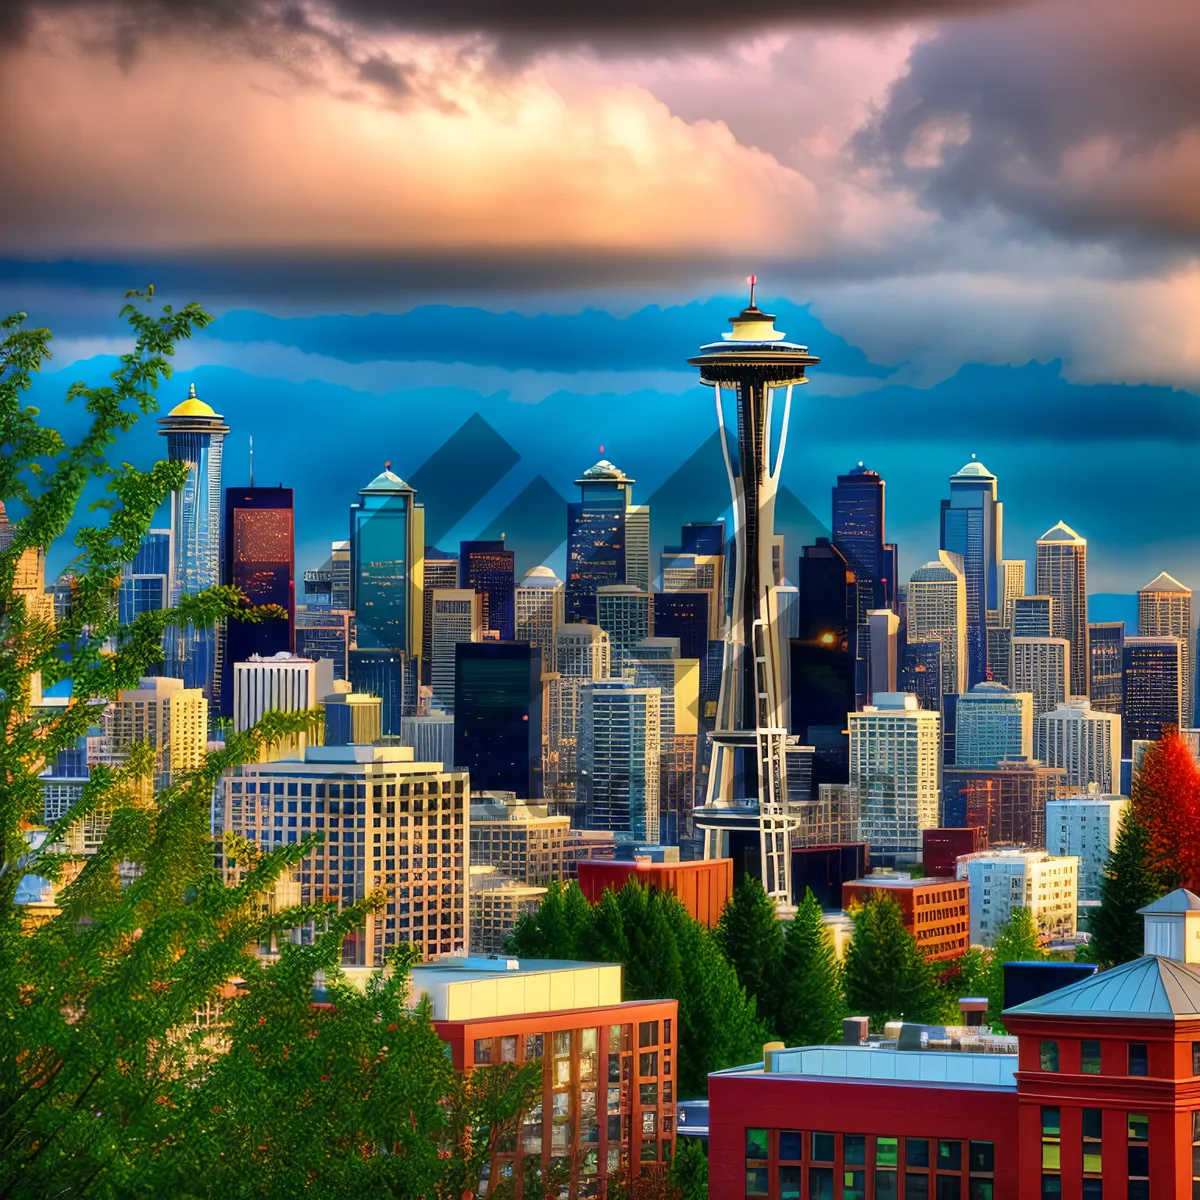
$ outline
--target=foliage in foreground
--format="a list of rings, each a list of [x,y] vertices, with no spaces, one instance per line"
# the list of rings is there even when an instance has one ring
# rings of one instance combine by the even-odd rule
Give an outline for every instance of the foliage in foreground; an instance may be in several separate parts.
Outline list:
[[[195,305],[154,315],[133,303],[123,310],[137,340],[105,387],[72,386],[68,395],[88,412],[89,429],[70,446],[22,398],[49,353],[50,334],[10,317],[0,351],[0,499],[23,509],[0,560],[0,1034],[0,1193],[6,1197],[84,1196],[269,1197],[282,1195],[456,1197],[474,1184],[490,1144],[513,1125],[540,1080],[540,1066],[490,1068],[457,1080],[425,1007],[407,1003],[409,957],[403,953],[362,992],[339,980],[340,943],[378,896],[344,911],[324,904],[272,913],[264,902],[278,878],[296,867],[310,842],[247,859],[241,883],[228,887],[216,872],[209,826],[212,788],[220,773],[257,758],[264,743],[306,729],[308,716],[273,713],[150,798],[153,755],[135,745],[123,767],[96,767],[72,811],[50,831],[44,851],[30,852],[24,830],[41,819],[41,770],[94,724],[101,704],[159,665],[167,628],[275,615],[250,608],[236,589],[214,588],[118,629],[114,584],[168,493],[184,484],[185,467],[161,462],[149,472],[108,464],[109,449],[155,402],[175,342],[209,320]],[[78,531],[70,614],[56,624],[35,594],[17,587],[20,566],[65,533],[88,483],[105,482],[107,521]],[[101,811],[112,815],[104,843],[57,896],[61,912],[32,932],[25,929],[16,886],[27,872],[62,881],[68,858],[53,851],[74,820]],[[73,700],[63,709],[32,705],[34,673],[48,686],[70,678]],[[289,944],[284,932],[309,921],[322,931],[309,947]],[[330,1004],[313,1006],[311,984],[318,969],[327,972]],[[276,936],[282,943],[278,962],[265,962],[254,949]]]

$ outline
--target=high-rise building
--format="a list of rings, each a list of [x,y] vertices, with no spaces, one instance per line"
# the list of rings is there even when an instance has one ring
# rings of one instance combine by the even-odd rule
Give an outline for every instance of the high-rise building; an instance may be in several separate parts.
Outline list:
[[[905,665],[901,675],[902,691],[918,696],[919,708],[937,710],[943,707],[942,676],[942,639],[931,637],[923,640],[905,641]]]
[[[296,656],[285,650],[270,656],[252,655],[247,661],[234,663],[232,671],[233,704],[232,709],[235,731],[244,731],[255,725],[268,711],[299,712],[316,710],[321,692],[332,680],[321,681],[317,663]],[[265,747],[264,751],[274,757],[302,751],[311,739],[305,734],[287,736],[278,746]]]
[[[865,624],[868,611],[897,607],[896,547],[885,542],[885,482],[877,473],[868,469],[860,462],[847,473],[838,477],[832,493],[832,544],[840,551],[855,574],[859,591],[858,624]]]
[[[510,877],[527,883],[540,884],[565,880],[573,873],[568,868],[564,850],[570,831],[570,819],[566,816],[549,815],[545,807],[518,803],[507,804],[485,797],[471,802],[470,864],[490,867]]]
[[[329,659],[332,663],[333,679],[345,681],[348,677],[348,660],[351,640],[352,612],[319,605],[297,605],[295,619],[295,652],[300,657],[314,660]]]
[[[848,714],[850,737],[850,784],[859,792],[862,836],[871,846],[872,855],[886,859],[916,857],[921,849],[921,830],[937,827],[941,756],[941,717],[938,712],[918,709],[916,696],[897,693],[879,695],[861,712]]]
[[[420,659],[423,619],[424,509],[415,503],[415,490],[390,470],[390,461],[379,475],[358,492],[360,499],[350,506],[351,605],[356,617],[356,646],[361,649],[396,651],[411,659]]]
[[[941,663],[941,694],[960,694],[966,691],[970,677],[968,635],[968,596],[962,558],[957,553],[941,550],[938,562],[927,563],[913,572],[909,582],[907,597],[907,638],[910,643],[936,637],[942,644]]]
[[[1035,758],[1044,759],[1038,736],[1036,717],[1055,708],[1067,699],[1073,648],[1065,638],[1013,638],[1012,643],[1012,690],[1032,693],[1035,724]]]
[[[397,650],[352,648],[348,654],[348,679],[354,692],[379,697],[381,701],[381,734],[392,739],[400,734],[404,717],[417,709],[417,685],[415,663]]]
[[[432,612],[432,660],[430,681],[433,705],[450,713],[454,713],[455,695],[456,648],[459,643],[479,642],[482,636],[481,599],[474,589],[438,589],[433,593]]]
[[[323,745],[373,744],[381,740],[382,732],[382,701],[380,697],[354,692],[347,681],[335,681],[333,691],[321,697],[320,703],[324,711],[324,730]]]
[[[632,585],[606,585],[598,588],[596,594],[597,624],[610,635],[613,674],[620,674],[626,657],[638,643],[654,634],[653,596]]]
[[[1012,627],[1014,600],[1026,594],[1026,580],[1027,564],[1025,560],[1001,560],[1000,565],[1002,583],[1002,605],[998,623],[1006,627]]]
[[[612,655],[609,635],[597,625],[585,623],[568,623],[559,628],[556,639],[556,669],[562,676],[588,679],[604,679],[611,675]]]
[[[571,623],[596,622],[596,591],[601,586],[630,583],[640,586],[649,591],[649,508],[632,504],[632,480],[607,460],[601,460],[586,470],[576,482],[581,490],[581,501],[568,504],[566,605],[566,619]]]
[[[974,458],[950,479],[950,498],[941,502],[941,549],[961,556],[966,598],[966,634],[967,676],[963,690],[987,679],[986,642],[987,613],[1003,606],[1003,584],[999,564],[1002,558],[1002,503],[997,500],[997,478]]]
[[[595,624],[578,623],[561,625],[556,635],[556,671],[547,674],[546,687],[547,720],[546,725],[546,778],[552,780],[553,795],[560,800],[573,800],[577,798],[579,726],[582,712],[583,690],[588,680],[609,678],[612,668],[610,636]]]
[[[1123,652],[1125,636],[1124,622],[1089,623],[1090,695],[1093,710],[1115,713],[1119,715],[1123,712]]]
[[[146,743],[155,755],[154,788],[163,788],[180,773],[201,766],[207,749],[209,704],[201,689],[184,687],[182,681],[168,677],[143,677],[136,689],[121,689],[117,700],[106,707],[102,717],[102,737],[99,760],[103,765],[114,766],[124,764],[134,743]]]
[[[167,438],[168,460],[186,463],[189,471],[183,487],[172,493],[171,524],[172,560],[168,604],[175,607],[182,596],[197,594],[220,583],[221,502],[223,443],[229,428],[222,417],[196,396],[193,384],[186,399],[158,421],[161,435]],[[219,629],[196,629],[190,625],[182,630],[168,629],[163,673],[181,679],[187,688],[201,688],[209,700],[220,700]]]
[[[1158,741],[1166,727],[1183,728],[1183,639],[1171,636],[1135,636],[1124,640],[1124,666],[1123,757],[1131,757],[1133,741]]]
[[[725,613],[725,527],[723,521],[709,524],[689,524],[682,527],[680,545],[664,548],[660,560],[663,593],[704,591],[708,598],[709,625],[707,639],[711,640],[723,637]]]
[[[653,617],[656,636],[679,639],[681,657],[696,658],[704,665],[709,656],[712,643],[708,632],[711,627],[711,596],[708,590],[695,589],[656,593],[653,597]],[[719,671],[720,654],[715,656]]]
[[[525,642],[489,640],[476,642],[460,641],[455,648],[454,721],[454,763],[469,772],[472,789],[513,791],[521,799],[540,799],[542,795],[542,693],[540,652]]]
[[[1081,906],[1099,905],[1101,884],[1109,857],[1115,848],[1120,826],[1129,805],[1129,798],[1121,795],[1090,793],[1063,797],[1050,802],[1047,806],[1047,852],[1057,856],[1075,856],[1078,860],[1078,898]]]
[[[1012,636],[1017,637],[1048,637],[1055,636],[1054,601],[1052,596],[1027,596],[1015,597],[1012,602]]]
[[[462,589],[473,588],[480,597],[481,627],[503,641],[513,641],[515,630],[515,552],[504,549],[504,541],[494,540],[462,542],[460,547],[458,588]]]
[[[423,587],[423,606],[421,677],[422,683],[427,685],[431,678],[433,643],[432,628],[434,591],[458,589],[458,558],[428,547],[425,553]]]
[[[151,529],[143,537],[138,551],[132,563],[125,564],[122,570],[119,598],[119,621],[121,625],[129,625],[143,612],[163,610],[168,605],[171,574],[171,529]]]
[[[587,828],[612,831],[617,838],[639,844],[657,844],[660,839],[660,811],[661,697],[657,687],[637,687],[625,679],[602,679],[589,682],[584,686],[579,739],[579,798],[583,803]]]
[[[220,710],[225,717],[233,714],[232,664],[249,660],[253,656],[268,656],[295,650],[294,498],[291,487],[252,487],[226,488],[223,583],[241,588],[251,606],[277,606],[286,615],[254,622],[229,621],[224,628],[223,669]]]
[[[515,640],[526,641],[540,651],[543,672],[555,671],[555,638],[557,630],[564,623],[564,585],[547,566],[536,566],[526,573],[515,594],[516,626]]]
[[[1040,848],[1045,845],[1046,805],[1065,788],[1065,771],[1061,768],[1050,768],[1035,759],[1008,759],[993,767],[977,768],[946,766],[943,775],[942,826],[952,828],[975,828],[985,830],[988,843],[999,845],[1021,844]]]
[[[993,682],[985,682],[977,685],[959,697],[956,715],[956,742],[955,765],[959,767],[992,767],[1007,758],[1031,756],[1033,740],[1033,698],[1031,694],[1011,691],[1003,685]]]
[[[311,607],[326,607],[338,610],[349,610],[351,593],[350,578],[350,545],[348,541],[333,541],[331,545],[331,556],[321,568],[303,571],[303,603]]]
[[[467,898],[466,853],[469,842],[469,805],[467,772],[444,769],[438,762],[416,762],[410,747],[309,746],[303,758],[243,766],[229,783],[223,826],[255,841],[265,851],[297,842],[319,830],[326,835],[291,872],[303,905],[335,900],[344,909],[377,890],[384,893],[384,903],[368,912],[362,925],[342,943],[342,966],[383,966],[385,955],[399,944],[415,943],[428,958],[467,950]]]
[[[1037,718],[1038,731],[1037,742],[1046,765],[1065,768],[1067,786],[1073,790],[1085,791],[1094,785],[1107,794],[1120,784],[1121,734],[1121,717],[1107,712],[1093,711],[1089,699],[1073,698]]]
[[[440,762],[446,766],[454,765],[454,718],[443,711],[435,709],[426,714],[406,716],[402,718],[400,736],[402,745],[412,747],[417,762]]]
[[[987,629],[988,667],[991,681],[1009,686],[1011,682],[1011,642],[1013,634],[1011,626],[989,624]]]
[[[1065,638],[1070,644],[1068,695],[1085,697],[1089,695],[1088,678],[1089,667],[1086,570],[1087,542],[1062,521],[1039,538],[1037,545],[1036,576],[1036,594],[1053,597],[1052,633],[1055,638]]]
[[[469,891],[469,941],[473,955],[500,956],[521,917],[536,913],[547,891],[546,887],[527,883],[505,875],[494,868],[479,866],[472,862],[470,868]]]
[[[899,669],[900,618],[890,609],[875,609],[867,613],[870,651],[869,680],[871,692],[893,692],[897,690]]]
[[[1076,934],[1078,860],[1073,856],[1054,857],[1043,850],[995,849],[959,857],[957,878],[970,881],[971,944],[990,946],[1018,907],[1028,909],[1038,930],[1051,939],[1070,939]]]
[[[1138,592],[1138,636],[1174,636],[1180,640],[1182,691],[1181,727],[1189,727],[1193,724],[1194,702],[1194,669],[1192,591],[1166,572],[1161,573]]]

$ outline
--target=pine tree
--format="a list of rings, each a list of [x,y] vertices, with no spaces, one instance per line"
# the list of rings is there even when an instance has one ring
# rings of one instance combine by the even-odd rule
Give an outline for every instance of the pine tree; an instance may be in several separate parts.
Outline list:
[[[1008,920],[1002,924],[986,957],[982,977],[983,993],[989,999],[988,1020],[994,1027],[1003,1028],[1000,1016],[1004,1006],[1004,963],[1042,961],[1047,957],[1030,909],[1020,907],[1013,910]]]
[[[1135,806],[1127,810],[1118,833],[1115,846],[1107,862],[1101,884],[1099,907],[1090,914],[1088,926],[1091,937],[1088,957],[1105,969],[1141,956],[1143,952],[1143,926],[1137,911],[1170,890],[1167,884],[1149,864],[1149,834]]]
[[[854,932],[847,950],[844,974],[846,1002],[851,1014],[869,1016],[873,1028],[880,1029],[885,1022],[899,1019],[915,1022],[936,1022],[940,1014],[940,1004],[932,968],[909,931],[905,929],[899,905],[889,895],[872,898],[853,912]]]
[[[696,1139],[689,1137],[681,1137],[677,1140],[675,1158],[670,1169],[670,1178],[682,1194],[680,1200],[707,1200],[709,1194],[708,1187],[708,1157],[702,1144]]]
[[[775,1030],[788,1046],[809,1045],[840,1040],[842,1020],[845,1014],[841,974],[830,935],[824,924],[821,905],[809,889],[794,918],[788,926],[776,979]]]
[[[758,1014],[766,1024],[773,1026],[775,1022],[775,981],[783,948],[783,933],[775,907],[757,878],[747,873],[735,889],[722,914],[716,930],[716,939],[727,960],[734,966],[738,978],[748,995],[756,1001]]]

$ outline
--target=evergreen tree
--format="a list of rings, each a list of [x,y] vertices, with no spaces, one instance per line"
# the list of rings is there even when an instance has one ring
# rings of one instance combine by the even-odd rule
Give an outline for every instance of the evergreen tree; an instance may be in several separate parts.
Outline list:
[[[880,1029],[885,1022],[899,1019],[915,1022],[936,1022],[942,1012],[932,968],[909,931],[905,929],[900,907],[891,896],[878,896],[871,899],[853,912],[854,932],[847,950],[844,973],[846,1002],[851,1014],[869,1016],[873,1028]]]
[[[809,1045],[841,1040],[841,1021],[845,1014],[841,974],[830,935],[824,924],[820,904],[810,888],[787,930],[776,979],[775,1030],[788,1046]]]
[[[984,961],[984,968],[982,976],[983,994],[987,996],[989,1003],[987,1019],[994,1027],[1003,1028],[1000,1016],[1004,1006],[1004,964],[1012,962],[1031,962],[1044,960],[1046,956],[1030,908],[1020,907],[1013,910],[1008,920],[1001,925]]]
[[[1170,890],[1167,884],[1149,864],[1149,834],[1135,806],[1127,810],[1119,830],[1115,846],[1107,861],[1101,884],[1100,905],[1090,916],[1088,926],[1091,937],[1088,958],[1105,969],[1141,956],[1144,948],[1142,920],[1136,912]]]
[[[689,1137],[682,1137],[677,1140],[675,1157],[670,1170],[670,1178],[681,1193],[680,1200],[708,1200],[708,1157],[702,1144],[696,1139]]]
[[[720,918],[716,931],[717,942],[726,958],[735,968],[738,978],[748,995],[756,1001],[758,1014],[769,1025],[775,1025],[775,981],[783,948],[783,933],[776,909],[759,880],[748,872],[735,889]]]

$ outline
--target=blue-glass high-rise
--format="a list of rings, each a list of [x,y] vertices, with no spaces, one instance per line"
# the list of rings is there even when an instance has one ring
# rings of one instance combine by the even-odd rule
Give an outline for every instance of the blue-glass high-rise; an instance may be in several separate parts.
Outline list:
[[[186,463],[189,468],[183,487],[173,493],[171,521],[172,555],[168,601],[174,607],[182,597],[197,594],[220,583],[222,465],[224,437],[230,431],[222,416],[196,397],[193,384],[188,398],[159,420],[160,434],[167,438],[168,460]],[[168,630],[165,649],[164,673],[183,680],[185,687],[203,689],[209,701],[219,700],[219,631],[212,629]]]
[[[999,565],[1002,558],[1002,505],[997,498],[997,480],[982,463],[972,460],[950,479],[950,498],[941,502],[941,549],[962,555],[967,595],[967,633],[968,685],[972,686],[987,679],[987,619],[989,610],[995,611],[1003,607],[1002,584]]]
[[[151,529],[143,537],[139,549],[132,562],[124,565],[121,579],[118,610],[120,624],[127,625],[133,622],[140,613],[160,610],[166,607],[169,599],[171,572],[171,535],[169,529]]]
[[[631,500],[633,481],[607,460],[600,460],[575,481],[581,490],[581,501],[568,504],[567,555],[567,574],[565,582],[565,618],[568,623],[597,623],[596,594],[599,587],[626,583],[627,513]]]
[[[865,624],[868,610],[896,607],[896,545],[885,542],[885,483],[878,473],[869,470],[860,462],[846,474],[838,476],[832,495],[832,543],[848,562],[856,577],[859,597],[859,624]]]
[[[461,543],[458,564],[460,589],[474,589],[482,598],[482,627],[496,632],[501,640],[510,641],[515,637],[515,552],[505,549],[504,540],[469,540]]]

